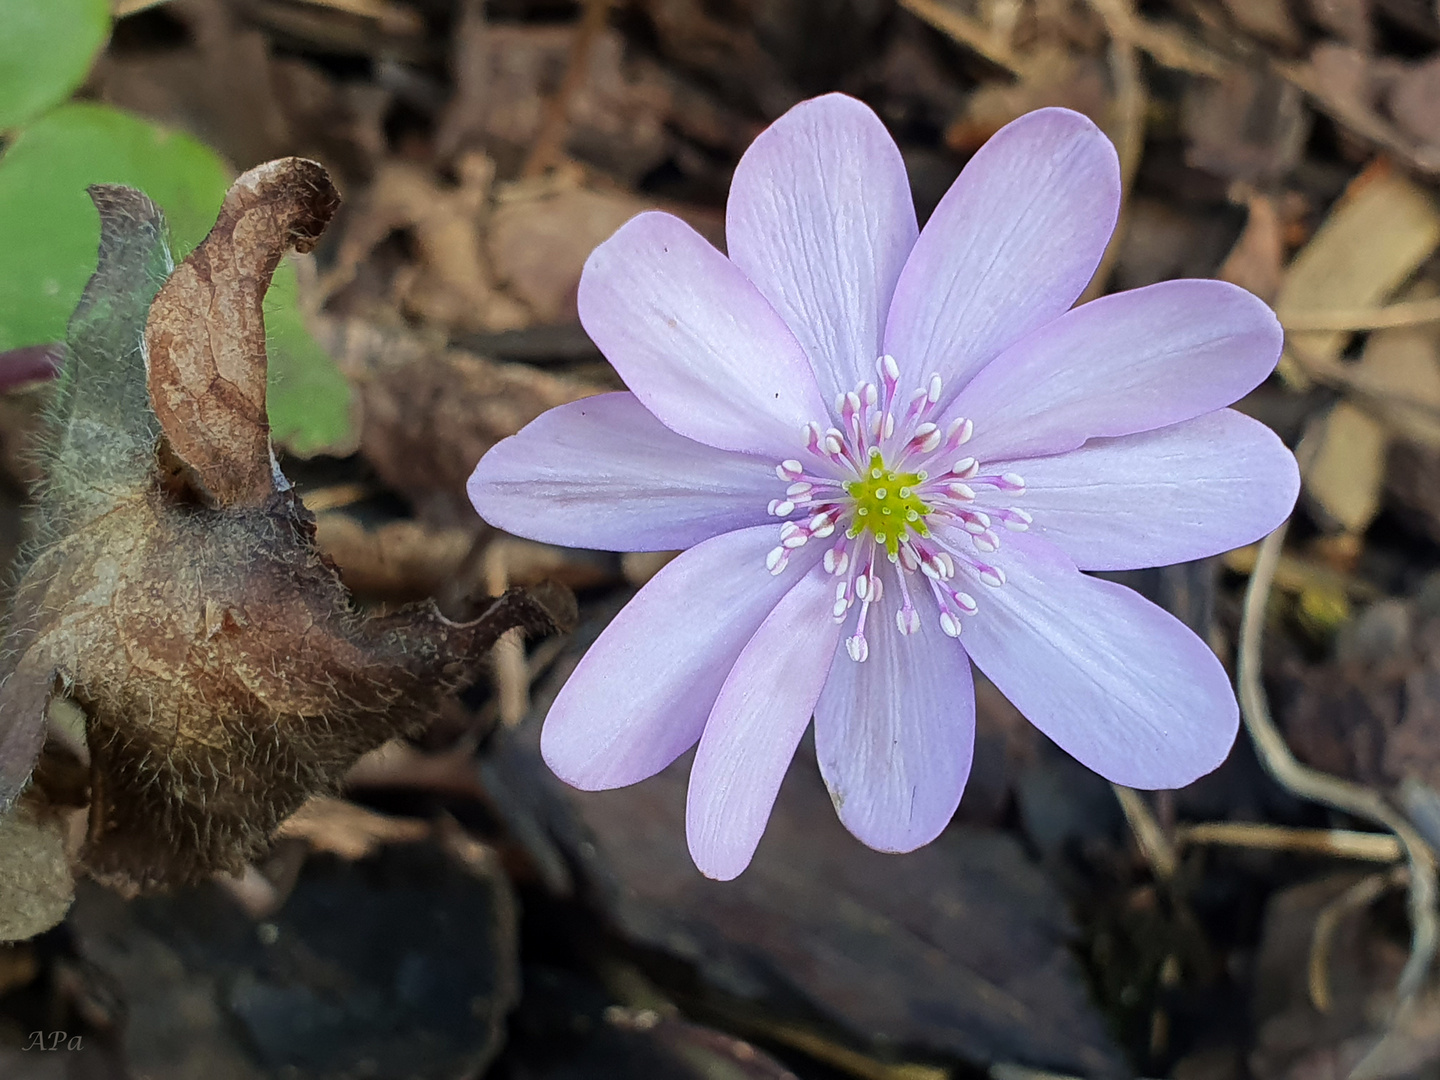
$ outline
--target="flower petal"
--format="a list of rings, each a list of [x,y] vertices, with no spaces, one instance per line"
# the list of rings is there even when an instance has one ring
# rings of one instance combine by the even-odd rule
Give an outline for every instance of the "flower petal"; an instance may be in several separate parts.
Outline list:
[[[886,324],[884,349],[895,356],[908,387],[938,372],[946,384],[942,405],[1006,346],[1070,309],[1097,267],[1116,222],[1120,192],[1119,160],[1111,143],[1088,118],[1065,109],[1049,108],[1028,113],[1003,128],[971,158],[924,228],[898,281]]]
[[[1299,474],[1294,456],[1267,426],[1233,410],[1224,409],[1181,423],[1134,435],[1093,440],[1074,452],[1047,457],[996,463],[992,471],[1019,473],[1026,482],[1025,494],[1015,502],[1035,517],[1029,532],[1054,543],[1084,570],[1116,570],[1172,564],[1202,558],[1247,544],[1271,532],[1291,513],[1299,490]]]
[[[800,444],[802,425],[829,415],[802,348],[778,314],[738,268],[680,219],[666,213],[646,212],[630,220],[589,255],[579,284],[578,305],[581,323],[636,396],[663,423],[681,435],[721,449],[764,454],[778,461],[791,456]]]
[[[729,254],[787,323],[806,352],[825,400],[875,378],[885,319],[897,280],[917,237],[917,224],[907,174],[900,152],[878,117],[865,104],[838,93],[799,103],[762,133],[741,158],[732,181],[725,219]]]
[[[1238,708],[1227,674],[1212,651],[1180,621],[1122,585],[1082,575],[1062,553],[1044,541],[1023,534],[1007,536],[999,554],[990,557],[1008,575],[1006,585],[977,593],[980,611],[964,623],[963,642],[973,661],[1033,724],[1084,765],[1117,784],[1149,789],[1180,787],[1217,768],[1229,753],[1238,729]]]
[[[869,612],[868,658],[859,664],[842,654],[837,660],[815,710],[817,759],[838,813],[846,828],[869,847],[888,852],[909,852],[935,839],[953,816],[969,775],[974,743],[974,694],[969,661],[959,643],[940,632],[933,603],[922,605],[924,623],[918,633],[901,638],[895,625],[900,591],[891,578],[879,604]]]
[[[959,394],[950,412],[975,420],[975,438],[966,451],[986,461],[999,457],[1028,457],[1066,452],[1095,437],[1129,435],[1190,419],[1229,405],[1262,382],[1276,366],[1284,337],[1275,315],[1262,301],[1235,285],[1213,280],[1176,280],[1108,296],[1076,308],[1010,348],[985,369]]]
[[[610,393],[579,400],[547,411],[519,432],[495,445],[481,460],[466,485],[472,502],[486,522],[516,535],[567,546],[614,551],[649,551],[687,548],[720,533],[766,523],[768,502],[784,492],[771,463],[756,457],[718,450],[676,434],[653,417],[631,393]]]
[[[782,598],[741,653],[720,691],[699,742],[690,777],[686,825],[690,852],[699,870],[717,880],[731,880],[748,866],[763,832],[781,784],[835,657],[841,626],[832,619],[833,579],[817,565]]]
[[[563,781],[584,790],[600,790],[633,784],[658,772],[696,742],[723,683],[744,646],[800,574],[805,573],[823,553],[819,544],[794,551],[788,571],[773,577],[765,568],[765,553],[776,545],[777,529],[771,525],[722,534],[689,549],[663,568],[620,612],[582,658],[549,711],[541,735],[542,756]]]

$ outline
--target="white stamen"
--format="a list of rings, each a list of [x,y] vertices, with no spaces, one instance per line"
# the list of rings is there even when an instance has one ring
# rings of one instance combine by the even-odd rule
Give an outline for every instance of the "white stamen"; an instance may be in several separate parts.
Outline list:
[[[813,484],[806,482],[799,482],[789,486],[786,491],[786,496],[793,497],[808,494],[813,488]]]
[[[978,605],[974,598],[969,594],[962,591],[957,591],[952,596],[963,614],[970,616],[978,613]]]
[[[1006,527],[1012,531],[1023,532],[1028,530],[1033,521],[1033,516],[1022,509],[1016,508],[1010,508],[1006,511],[1004,519]]]
[[[912,607],[905,607],[896,612],[897,626],[902,636],[909,636],[919,631],[921,623],[918,611]]]
[[[998,536],[992,531],[985,530],[973,536],[974,546],[983,553],[992,553],[999,549],[1000,544]]]
[[[961,631],[961,626],[959,620],[954,617],[949,611],[942,609],[939,621],[942,632],[948,636],[954,638],[959,638]]]
[[[970,486],[960,482],[955,482],[947,485],[944,490],[947,494],[955,498],[967,501],[973,501],[975,497],[975,492]]]
[[[847,651],[854,662],[864,662],[868,657],[868,643],[863,635],[855,635],[846,640]]]
[[[898,382],[900,374],[897,362],[891,354],[884,354],[879,358],[877,366],[881,375],[891,382]]]
[[[937,374],[932,374],[927,389],[927,399],[930,404],[936,403],[940,397],[942,385],[941,377]]]
[[[996,485],[1004,490],[1016,493],[1022,493],[1025,489],[1025,482],[1022,476],[1013,472],[1008,472],[1000,476],[1000,483]]]
[[[975,457],[965,457],[956,462],[951,468],[950,473],[962,480],[972,478],[978,471],[979,463]]]
[[[777,546],[768,553],[766,559],[766,567],[772,575],[778,575],[784,568],[788,561],[789,553],[785,548]]]

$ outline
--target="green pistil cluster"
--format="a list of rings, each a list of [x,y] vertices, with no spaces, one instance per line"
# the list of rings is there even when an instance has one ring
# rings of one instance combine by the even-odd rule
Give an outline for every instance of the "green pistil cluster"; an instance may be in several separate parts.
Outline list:
[[[893,557],[898,555],[900,545],[910,530],[922,537],[930,535],[924,519],[932,509],[915,493],[926,478],[925,472],[900,473],[886,467],[879,449],[871,449],[868,469],[864,478],[846,483],[844,489],[854,502],[853,518],[847,529],[847,536],[852,539],[865,530],[872,531],[876,541]]]

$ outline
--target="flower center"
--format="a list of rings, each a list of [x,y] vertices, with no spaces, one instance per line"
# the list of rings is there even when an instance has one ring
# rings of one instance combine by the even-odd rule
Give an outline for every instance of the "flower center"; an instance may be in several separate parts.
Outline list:
[[[925,472],[898,472],[886,466],[880,449],[876,447],[870,449],[868,466],[861,479],[843,483],[843,489],[853,501],[853,517],[846,531],[847,538],[854,539],[867,529],[892,558],[898,557],[901,544],[911,533],[923,538],[930,535],[925,519],[932,509],[919,497],[918,488],[928,479]]]
[[[974,616],[980,607],[967,588],[1004,586],[1005,573],[985,559],[1000,548],[999,527],[1022,532],[1032,523],[1029,513],[998,501],[1024,493],[1024,479],[1013,473],[986,475],[977,459],[959,452],[974,432],[969,419],[954,419],[943,432],[932,418],[941,396],[941,377],[934,375],[904,403],[897,397],[899,370],[892,356],[877,361],[879,384],[868,382],[837,398],[832,426],[810,423],[803,428],[804,458],[788,459],[777,466],[777,476],[788,485],[783,496],[770,501],[768,512],[785,520],[779,531],[779,544],[768,553],[765,564],[772,574],[783,573],[793,552],[815,539],[827,540],[843,529],[823,555],[823,566],[837,578],[833,617],[842,622],[858,607],[853,634],[845,640],[850,657],[858,662],[868,658],[867,619],[890,581],[901,594],[894,621],[902,637],[919,632],[923,623],[911,590],[911,581],[929,587],[942,633],[958,638],[962,619]]]

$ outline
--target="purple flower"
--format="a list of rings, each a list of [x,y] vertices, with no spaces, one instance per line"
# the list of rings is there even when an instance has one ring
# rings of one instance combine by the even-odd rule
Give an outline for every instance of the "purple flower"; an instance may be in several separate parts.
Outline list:
[[[1295,459],[1265,426],[1225,407],[1265,380],[1281,352],[1281,327],[1250,293],[1216,280],[1171,281],[1072,307],[1097,266],[1116,221],[1120,183],[1115,149],[1087,118],[1061,108],[1035,111],[1007,126],[974,156],[919,235],[902,157],[875,114],[856,100],[835,94],[799,104],[758,137],[737,167],[727,209],[728,259],[670,214],[642,213],[592,253],[579,286],[581,321],[631,390],[554,408],[486,454],[468,484],[473,503],[492,525],[556,544],[611,550],[687,549],[644,587],[586,654],[547,715],[541,750],[558,777],[582,789],[616,788],[648,778],[697,743],[686,812],[690,852],[704,874],[729,880],[750,862],[789,762],[813,713],[818,762],[844,825],[871,848],[904,853],[936,838],[956,809],[970,769],[974,731],[972,660],[1036,726],[1081,762],[1114,782],[1149,789],[1181,786],[1219,766],[1233,744],[1239,717],[1227,675],[1212,651],[1177,620],[1125,587],[1081,574],[1194,560],[1255,540],[1285,519],[1299,491]]]

